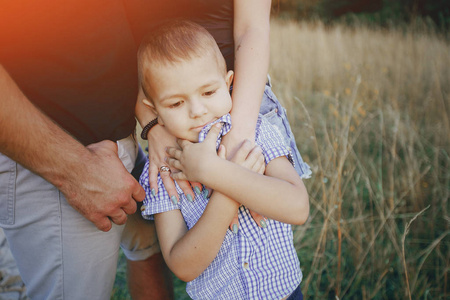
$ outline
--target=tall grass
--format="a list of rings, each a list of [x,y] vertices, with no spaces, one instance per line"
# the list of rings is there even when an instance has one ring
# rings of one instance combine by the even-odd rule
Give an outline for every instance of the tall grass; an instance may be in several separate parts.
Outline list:
[[[327,28],[321,23],[306,23],[284,22],[273,20],[271,36],[271,74],[275,92],[285,106],[302,155],[314,170],[314,176],[305,182],[309,191],[311,204],[310,217],[306,225],[295,227],[295,241],[304,274],[302,289],[308,299],[449,299],[450,244],[449,240],[450,148],[450,42],[427,26],[412,25],[408,28],[377,29],[355,26],[351,28],[339,25]],[[124,268],[119,266],[115,300],[129,298],[124,290]],[[188,299],[179,280],[175,283],[177,299]]]
[[[271,36],[271,72],[275,92],[288,110],[288,115],[302,155],[315,171],[312,179],[305,181],[310,194],[311,208],[310,218],[306,225],[296,227],[295,240],[304,273],[302,288],[308,299],[445,299],[449,296],[448,275],[450,263],[449,236],[450,148],[450,42],[425,26],[412,25],[408,28],[376,29],[365,27],[346,27],[337,25],[327,28],[321,23],[302,23],[273,21]]]

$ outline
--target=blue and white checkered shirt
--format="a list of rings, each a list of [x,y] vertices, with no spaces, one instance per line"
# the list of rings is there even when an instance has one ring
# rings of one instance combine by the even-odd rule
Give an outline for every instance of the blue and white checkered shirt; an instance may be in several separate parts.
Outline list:
[[[187,283],[186,291],[192,299],[280,299],[292,293],[300,283],[302,278],[299,261],[293,242],[293,234],[291,225],[268,219],[266,228],[260,228],[252,218],[247,208],[242,205],[239,209],[239,230],[236,235],[230,230],[228,230],[217,256],[202,274],[192,281]],[[160,177],[158,177],[158,193],[154,197],[151,193],[148,181],[148,161],[139,180],[146,192],[142,214],[144,218],[152,219],[154,214],[177,209],[181,210],[188,229],[192,228],[200,218],[209,200],[200,194],[195,196],[194,202],[189,202],[178,185],[175,185],[180,196],[179,204],[173,204],[164,186]],[[281,133],[260,115],[257,122],[256,133],[256,143],[262,148],[266,163],[277,157],[290,155],[289,150],[284,144]],[[224,122],[220,136],[217,142],[217,148],[222,138],[231,128],[231,116],[227,114],[213,123]],[[203,141],[206,135],[213,124],[209,124],[199,133],[199,142]]]

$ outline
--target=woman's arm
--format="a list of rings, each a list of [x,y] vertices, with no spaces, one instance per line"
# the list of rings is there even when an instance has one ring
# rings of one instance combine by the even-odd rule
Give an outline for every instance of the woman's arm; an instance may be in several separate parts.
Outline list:
[[[227,148],[229,156],[233,155],[244,139],[254,141],[256,123],[267,77],[269,62],[269,47],[270,15],[271,1],[267,0],[248,0],[246,1],[234,1],[234,28],[233,28],[235,48],[235,59],[234,66],[235,76],[233,84],[233,106],[231,113],[233,124],[233,129],[224,138],[223,143]]]

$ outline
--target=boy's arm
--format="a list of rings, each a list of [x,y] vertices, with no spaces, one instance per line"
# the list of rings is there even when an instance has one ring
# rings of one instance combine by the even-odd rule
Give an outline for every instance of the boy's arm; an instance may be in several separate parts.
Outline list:
[[[286,157],[279,157],[272,160],[266,167],[265,175],[258,174],[230,161],[220,159],[207,143],[194,144],[182,139],[179,143],[183,151],[169,148],[169,154],[174,158],[169,160],[170,164],[183,172],[173,175],[174,178],[183,177],[193,180],[199,180],[216,191],[218,191],[251,209],[270,218],[283,222],[293,224],[304,224],[309,214],[309,203],[307,191],[302,181],[291,164]],[[217,135],[221,127],[213,126],[206,139],[208,139]],[[248,141],[243,146],[250,145]]]
[[[207,268],[217,255],[223,242],[229,224],[238,209],[240,204],[228,197],[216,191],[215,191],[211,197],[202,215],[195,225],[188,232],[180,210],[175,210],[155,215],[155,222],[162,252],[169,268],[181,279],[185,281],[190,281],[196,278]],[[260,153],[250,147],[243,149],[239,149],[236,155],[236,163],[255,172],[261,172],[264,167],[264,161],[261,157]],[[220,146],[217,157],[225,161],[226,157],[225,146]],[[215,144],[214,140],[210,134],[203,143],[207,144],[215,150]]]
[[[196,224],[188,231],[180,210],[173,210],[155,215],[155,223],[162,253],[167,264],[172,271],[177,277],[186,282],[191,281],[197,277],[207,268],[217,255],[224,239],[229,225],[240,204],[217,192],[214,192],[209,201],[204,212]]]

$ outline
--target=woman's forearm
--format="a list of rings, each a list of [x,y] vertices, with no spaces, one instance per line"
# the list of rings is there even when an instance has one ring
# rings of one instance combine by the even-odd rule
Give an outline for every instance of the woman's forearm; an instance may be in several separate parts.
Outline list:
[[[233,30],[235,45],[235,61],[234,66],[235,76],[233,86],[233,107],[231,112],[233,121],[233,127],[239,129],[245,137],[249,138],[254,136],[254,132],[265,84],[267,80],[267,76],[269,64],[269,56],[270,8],[270,1],[264,0],[253,0],[251,1],[235,1],[234,14],[234,30]]]
[[[261,101],[267,79],[269,52],[269,38],[264,36],[266,30],[259,29],[249,29],[244,36],[237,47],[235,55],[236,60],[235,67],[235,77],[233,85],[233,106],[231,113],[234,127],[239,129],[246,133],[250,133],[253,137],[255,130],[257,117],[260,109]]]

